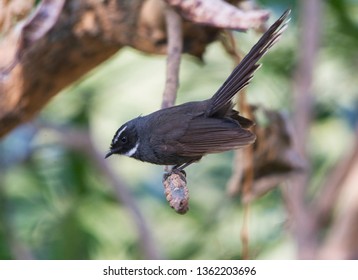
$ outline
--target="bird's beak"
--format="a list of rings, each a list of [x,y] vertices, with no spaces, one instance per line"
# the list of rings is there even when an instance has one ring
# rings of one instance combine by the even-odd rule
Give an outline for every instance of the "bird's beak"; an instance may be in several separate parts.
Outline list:
[[[111,150],[109,150],[105,156],[105,159],[111,156],[114,152]]]

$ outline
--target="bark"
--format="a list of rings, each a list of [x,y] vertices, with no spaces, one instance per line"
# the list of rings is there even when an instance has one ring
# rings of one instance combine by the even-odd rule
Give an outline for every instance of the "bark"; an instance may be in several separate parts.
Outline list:
[[[287,205],[289,211],[293,222],[292,229],[296,242],[298,258],[303,259],[314,259],[316,254],[318,245],[318,240],[317,229],[315,221],[312,217],[312,210],[310,206],[307,202],[307,195],[310,179],[310,170],[309,161],[306,149],[309,137],[309,130],[311,125],[312,119],[313,90],[312,86],[313,82],[313,71],[315,67],[315,61],[318,53],[320,36],[321,4],[320,0],[306,0],[301,2],[301,42],[298,50],[299,54],[299,58],[293,87],[294,97],[294,109],[295,145],[301,156],[308,166],[304,171],[292,178],[289,183],[289,191],[285,192]]]
[[[27,15],[32,7],[34,1],[16,1],[1,1],[0,27],[3,34],[0,46],[0,138],[18,125],[27,121],[35,116],[53,96],[107,59],[124,46],[129,46],[151,54],[166,54],[167,43],[165,20],[165,2],[161,0],[109,0],[105,1],[89,0],[43,0],[30,16]],[[186,20],[182,25],[183,33],[183,52],[187,52],[200,58],[204,52],[207,45],[218,37],[219,28],[201,25]],[[239,11],[241,16],[247,16],[251,19],[252,27],[267,20],[267,12],[255,13]],[[10,25],[14,18],[21,20],[15,27]],[[184,11],[179,3],[174,7],[179,11]],[[237,22],[237,29],[245,29],[240,24],[245,21]],[[195,16],[200,22],[205,22],[205,18]],[[222,0],[216,0],[211,3],[220,3]],[[200,0],[190,0],[194,3]]]

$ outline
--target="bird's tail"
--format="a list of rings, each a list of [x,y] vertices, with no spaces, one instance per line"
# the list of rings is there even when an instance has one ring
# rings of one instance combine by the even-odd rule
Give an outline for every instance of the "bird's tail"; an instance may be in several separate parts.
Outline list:
[[[211,99],[211,105],[205,114],[208,116],[212,116],[229,103],[235,94],[249,84],[252,78],[254,73],[260,66],[257,62],[278,40],[286,28],[288,21],[287,19],[290,13],[290,10],[286,10],[278,20],[273,24],[270,27],[262,36],[259,40],[252,48],[250,51],[236,67],[227,79],[214,95]]]

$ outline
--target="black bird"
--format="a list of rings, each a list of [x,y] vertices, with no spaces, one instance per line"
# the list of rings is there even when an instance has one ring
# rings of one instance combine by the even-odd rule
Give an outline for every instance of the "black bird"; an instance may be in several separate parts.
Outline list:
[[[265,33],[233,71],[224,83],[211,98],[203,101],[190,102],[156,111],[146,116],[141,116],[127,122],[118,129],[113,138],[109,151],[105,157],[115,154],[125,155],[143,161],[161,165],[174,165],[173,169],[181,170],[194,162],[198,161],[206,154],[223,152],[247,146],[255,141],[256,136],[247,129],[254,125],[252,121],[239,115],[239,112],[233,109],[232,99],[236,93],[248,85],[254,73],[259,67],[258,61],[276,42],[280,37],[288,22],[287,18],[291,10],[287,10]]]

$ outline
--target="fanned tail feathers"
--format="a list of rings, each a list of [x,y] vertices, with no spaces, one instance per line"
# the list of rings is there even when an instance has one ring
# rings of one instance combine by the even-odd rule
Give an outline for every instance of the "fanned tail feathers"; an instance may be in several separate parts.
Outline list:
[[[235,94],[249,84],[252,78],[254,73],[260,66],[257,62],[279,39],[286,28],[289,20],[286,20],[290,13],[288,9],[262,36],[240,63],[236,67],[224,83],[213,96],[211,99],[211,105],[206,114],[207,116],[211,116],[217,113],[221,108],[229,103]]]

